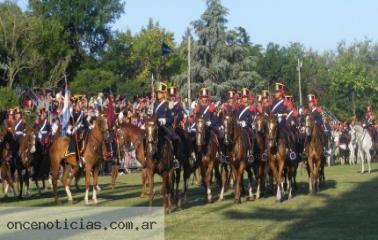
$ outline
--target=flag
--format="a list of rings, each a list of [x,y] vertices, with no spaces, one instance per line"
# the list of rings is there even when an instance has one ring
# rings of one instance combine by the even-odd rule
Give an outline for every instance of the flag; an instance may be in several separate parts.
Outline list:
[[[164,56],[169,54],[173,51],[172,50],[167,44],[163,42],[161,48],[161,55]]]
[[[69,92],[67,84],[65,86],[65,91],[64,104],[62,112],[62,118],[61,122],[62,130],[61,134],[64,138],[66,135],[67,128],[70,120],[70,92]]]
[[[109,95],[108,98],[107,116],[108,118],[108,128],[111,129],[114,125],[114,124],[116,118],[113,105],[113,101],[111,97],[111,95]]]

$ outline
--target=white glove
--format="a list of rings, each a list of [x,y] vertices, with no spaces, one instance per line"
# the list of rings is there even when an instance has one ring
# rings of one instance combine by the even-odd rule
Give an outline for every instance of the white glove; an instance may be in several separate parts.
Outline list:
[[[207,121],[206,124],[208,126],[212,125],[211,124],[211,121]]]
[[[246,122],[244,121],[240,121],[239,123],[241,127],[244,127],[242,128],[246,127]]]
[[[159,118],[158,120],[160,124],[161,125],[165,125],[166,123],[166,119],[164,118]]]

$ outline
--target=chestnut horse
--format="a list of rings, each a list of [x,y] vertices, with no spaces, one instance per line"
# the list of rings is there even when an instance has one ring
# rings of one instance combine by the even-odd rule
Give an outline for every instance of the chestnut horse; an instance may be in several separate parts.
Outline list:
[[[322,169],[324,165],[323,163],[325,158],[324,154],[323,141],[323,135],[319,125],[315,123],[314,118],[310,115],[306,115],[305,118],[306,144],[307,143],[306,149],[307,157],[307,168],[309,179],[309,193],[315,193],[319,191],[319,180],[320,174],[323,170]]]
[[[255,123],[255,132],[254,145],[254,149],[253,153],[254,153],[255,160],[252,164],[256,180],[256,196],[255,194],[256,199],[259,199],[261,194],[262,185],[264,182],[266,163],[267,159],[266,152],[266,142],[265,135],[267,131],[267,125],[266,120],[267,122],[265,115],[261,114],[260,114],[256,116]]]
[[[85,147],[84,151],[82,155],[85,163],[85,183],[86,187],[84,200],[87,205],[90,185],[90,179],[92,174],[93,180],[93,192],[92,199],[95,204],[97,204],[97,191],[99,170],[102,162],[104,159],[104,154],[103,149],[105,140],[109,138],[108,123],[107,119],[105,115],[100,115],[94,119],[93,128],[89,132],[88,136],[86,140]],[[91,172],[93,168],[93,173]]]
[[[70,189],[69,189],[72,178],[78,171],[78,165],[77,158],[76,154],[66,156],[66,152],[68,148],[69,142],[69,137],[63,137],[61,134],[61,129],[59,128],[56,133],[52,141],[51,146],[49,150],[50,166],[50,170],[55,203],[58,204],[58,196],[57,185],[59,176],[59,172],[61,165],[62,161],[64,161],[63,177],[62,182],[66,192],[69,202],[72,202],[72,195]]]
[[[199,162],[201,175],[202,177],[202,182],[204,186],[207,193],[207,200],[209,204],[212,200],[211,187],[211,181],[213,174],[214,167],[216,163],[216,156],[218,149],[218,143],[216,135],[210,128],[206,126],[206,123],[203,118],[199,117],[196,121],[196,151],[197,159]]]
[[[30,194],[29,193],[29,180],[32,174],[32,167],[33,155],[36,149],[36,137],[33,128],[28,128],[19,140],[18,153],[16,157],[16,166],[18,177],[20,184],[19,194],[19,198],[22,198],[23,184],[25,180],[26,191],[26,195]]]
[[[267,139],[268,161],[275,180],[277,189],[276,200],[277,202],[281,202],[283,199],[283,195],[284,191],[283,186],[283,173],[285,165],[287,146],[288,146],[287,141],[283,127],[279,124],[277,116],[269,115],[267,122]]]
[[[146,145],[145,147],[146,163],[145,162],[147,174],[150,178],[149,183],[150,190],[149,194],[150,200],[149,204],[151,208],[153,202],[154,196],[154,179],[153,177],[155,173],[159,174],[162,178],[162,187],[161,191],[163,199],[165,211],[168,213],[171,211],[172,201],[172,197],[174,189],[174,183],[175,167],[173,162],[174,156],[174,151],[172,142],[162,129],[162,127],[159,127],[155,118],[150,118],[145,122],[146,130]]]
[[[119,149],[123,149],[132,142],[135,150],[136,160],[141,164],[142,168],[142,189],[140,197],[143,198],[146,192],[147,179],[149,182],[152,177],[152,169],[147,169],[146,158],[145,160],[144,135],[144,131],[137,127],[129,123],[126,123],[119,126],[116,133],[118,144]],[[117,175],[115,172],[112,178],[112,188],[114,188],[115,183]],[[121,156],[123,151],[119,150]]]
[[[231,155],[230,162],[235,181],[234,186],[235,199],[234,200],[235,203],[241,203],[241,186],[242,176],[245,170],[249,170],[249,198],[252,199],[253,198],[252,191],[252,174],[248,168],[247,152],[250,145],[248,137],[248,132],[238,124],[234,116],[226,115],[224,118],[223,127],[224,125],[224,141],[226,146],[231,146]],[[223,200],[224,191],[226,174],[222,174],[222,182],[221,191],[220,195],[219,200]]]

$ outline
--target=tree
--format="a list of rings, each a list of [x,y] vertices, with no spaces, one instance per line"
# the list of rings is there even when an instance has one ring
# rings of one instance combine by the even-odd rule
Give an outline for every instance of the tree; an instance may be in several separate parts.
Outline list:
[[[120,16],[124,11],[124,4],[119,0],[89,0],[85,1],[79,0],[31,0],[29,1],[31,9],[34,14],[42,16],[46,19],[51,20],[55,19],[59,21],[67,32],[66,39],[69,45],[78,51],[79,54],[81,55],[88,51],[93,54],[95,54],[102,50],[111,34],[110,24],[120,17]]]
[[[250,44],[248,35],[242,27],[228,32],[226,27],[228,10],[222,6],[219,0],[206,0],[207,8],[200,18],[192,23],[197,39],[193,44],[192,53],[192,83],[193,89],[203,86],[209,87],[218,96],[224,94],[226,90],[244,87],[254,88],[261,83],[259,74],[254,69],[256,64],[256,60],[255,56],[250,56],[248,47]],[[185,86],[184,82],[181,83]]]
[[[37,47],[41,42],[36,33],[39,31],[42,26],[42,21],[38,17],[25,15],[17,6],[11,3],[7,2],[0,4],[0,45],[3,50],[2,54],[3,58],[2,63],[4,71],[1,77],[3,82],[8,88],[12,87],[17,77],[23,70],[35,68],[41,63],[42,58],[37,49]]]

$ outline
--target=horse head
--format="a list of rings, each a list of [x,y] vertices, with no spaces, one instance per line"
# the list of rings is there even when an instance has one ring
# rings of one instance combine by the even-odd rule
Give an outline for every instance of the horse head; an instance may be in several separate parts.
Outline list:
[[[152,118],[146,120],[145,125],[147,150],[147,154],[153,155],[156,151],[157,150],[158,132],[158,125],[156,121],[156,119]]]
[[[226,115],[224,118],[223,122],[224,132],[224,142],[226,146],[229,146],[231,144],[233,136],[233,130],[234,118],[230,115]]]
[[[30,128],[26,130],[20,141],[19,152],[19,156],[22,163],[25,167],[29,165],[32,158],[31,159],[31,155],[36,151],[36,137],[34,132],[33,129]]]
[[[204,119],[200,117],[196,119],[196,144],[198,147],[202,147],[204,145],[204,141],[206,132],[206,123]]]
[[[255,123],[256,128],[256,132],[264,134],[265,133],[266,125],[265,116],[263,114],[259,114],[256,118]]]
[[[308,114],[305,117],[305,130],[306,134],[308,137],[311,136],[313,129],[315,125],[315,122],[312,116]]]
[[[267,127],[268,131],[267,135],[268,145],[269,148],[272,148],[277,146],[277,141],[278,129],[279,125],[277,117],[273,115],[272,115],[268,118]]]

